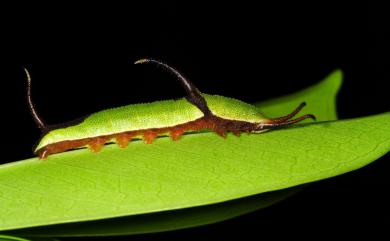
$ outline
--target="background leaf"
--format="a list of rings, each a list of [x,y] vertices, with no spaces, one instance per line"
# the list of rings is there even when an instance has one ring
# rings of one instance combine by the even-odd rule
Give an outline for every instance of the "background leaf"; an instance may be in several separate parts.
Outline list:
[[[0,235],[0,241],[58,241],[57,239],[51,238],[39,238],[27,239],[19,237],[4,235]]]
[[[166,138],[160,138],[152,145],[135,142],[123,151],[112,145],[108,146],[97,155],[81,150],[51,156],[46,162],[33,159],[3,165],[0,169],[0,178],[1,192],[0,196],[1,210],[0,230],[53,224],[149,213],[212,204],[269,191],[285,188],[340,174],[355,169],[372,161],[389,150],[389,130],[384,124],[389,121],[389,113],[359,120],[323,123],[275,131],[260,135],[244,135],[240,138],[229,136],[226,141],[212,133],[205,133],[185,136],[180,142],[173,142]],[[340,72],[335,72],[328,79],[313,87],[292,96],[277,99],[273,108],[272,102],[265,102],[263,111],[272,117],[287,108],[282,114],[289,112],[300,102],[304,100],[308,102],[307,112],[315,113],[321,119],[334,119],[336,115],[330,106],[334,104],[334,95],[340,84]],[[323,103],[322,109],[314,109],[315,103]]]
[[[30,240],[22,238],[10,236],[2,235],[0,235],[0,241],[30,241]]]

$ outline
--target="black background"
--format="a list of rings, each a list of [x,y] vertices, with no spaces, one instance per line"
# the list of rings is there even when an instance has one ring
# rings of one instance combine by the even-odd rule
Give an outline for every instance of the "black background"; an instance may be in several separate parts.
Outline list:
[[[225,3],[215,4],[194,2],[185,4],[169,3],[150,3],[125,6],[112,6],[98,5],[18,6],[2,10],[11,14],[2,16],[0,81],[2,114],[2,163],[32,157],[31,149],[39,137],[39,132],[29,114],[25,97],[26,86],[22,66],[26,66],[30,71],[33,81],[33,97],[39,112],[48,123],[61,123],[106,108],[133,103],[181,97],[185,94],[172,76],[152,66],[135,66],[131,63],[139,58],[150,57],[160,59],[176,67],[189,78],[204,92],[234,97],[249,102],[264,100],[295,91],[316,83],[333,70],[339,68],[344,71],[345,81],[338,98],[338,112],[341,119],[358,117],[389,111],[388,85],[389,81],[389,47],[385,19],[382,14],[364,4],[354,4],[316,0],[316,4],[304,3]],[[186,230],[131,237],[135,240],[170,240],[245,237],[249,239],[258,239],[267,235],[297,237],[333,236],[340,232],[345,235],[368,233],[376,234],[385,232],[384,226],[389,225],[389,213],[387,193],[389,180],[388,176],[390,156],[386,156],[363,169],[338,177],[316,183],[297,195],[272,207],[218,224]]]

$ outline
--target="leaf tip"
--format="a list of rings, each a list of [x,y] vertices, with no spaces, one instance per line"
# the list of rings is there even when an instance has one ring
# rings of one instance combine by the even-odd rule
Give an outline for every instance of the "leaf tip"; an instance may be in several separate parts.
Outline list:
[[[340,69],[335,69],[329,74],[327,76],[324,80],[324,82],[329,82],[336,86],[337,86],[337,90],[341,87],[343,80],[344,74],[342,70]]]

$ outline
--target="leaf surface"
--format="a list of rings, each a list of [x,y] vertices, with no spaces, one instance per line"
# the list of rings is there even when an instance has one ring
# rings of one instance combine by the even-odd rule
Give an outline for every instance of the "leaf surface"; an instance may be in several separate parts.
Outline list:
[[[287,188],[337,175],[354,170],[371,162],[390,150],[390,112],[379,115],[351,120],[311,123],[268,132],[263,134],[243,135],[239,138],[230,134],[226,140],[213,133],[201,133],[182,136],[182,141],[174,142],[167,138],[159,138],[150,146],[138,141],[132,142],[127,149],[121,149],[114,145],[108,145],[99,154],[91,153],[84,149],[50,156],[48,160],[40,161],[35,158],[11,163],[0,166],[0,231],[47,225],[70,223],[124,217],[132,218],[143,215],[153,221],[153,215],[159,215],[181,209],[199,207],[209,208],[207,205],[222,205],[227,201]],[[341,83],[341,73],[337,70],[319,84],[297,93],[262,103],[261,108],[266,114],[272,117],[288,113],[304,100],[308,103],[304,113],[315,113],[320,121],[336,119],[335,104],[335,95]],[[181,221],[189,215],[176,215],[177,219],[171,217],[171,224],[163,228],[164,222],[146,222],[137,228],[137,223],[129,224],[121,229],[116,226],[111,229],[110,233],[140,233],[167,230],[204,224],[221,220],[272,204],[290,194],[281,190],[277,195],[266,198],[266,194],[254,196],[260,201],[264,197],[265,202],[255,208],[242,208],[233,215],[213,214],[190,219],[183,226]],[[93,232],[87,227],[79,230],[80,235]],[[95,234],[104,235],[104,228]],[[71,235],[71,229],[67,235]]]

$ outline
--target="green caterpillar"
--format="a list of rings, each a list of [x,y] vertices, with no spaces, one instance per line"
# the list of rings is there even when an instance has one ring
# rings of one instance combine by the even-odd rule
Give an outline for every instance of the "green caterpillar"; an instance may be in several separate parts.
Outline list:
[[[133,138],[143,138],[146,143],[150,144],[157,136],[169,134],[173,140],[178,140],[183,133],[190,131],[196,131],[207,129],[214,131],[224,138],[227,132],[231,132],[238,136],[241,132],[254,133],[260,133],[277,127],[289,125],[308,118],[315,119],[314,115],[308,114],[295,119],[291,119],[306,105],[302,102],[294,111],[285,116],[277,118],[266,118],[255,106],[232,98],[201,93],[193,84],[176,70],[165,63],[152,59],[142,59],[135,62],[135,64],[151,63],[159,65],[176,76],[187,93],[187,97],[176,100],[167,100],[141,104],[135,104],[104,110],[72,122],[58,125],[46,125],[38,114],[31,99],[31,77],[25,68],[28,82],[27,97],[29,106],[32,116],[42,132],[42,137],[33,152],[41,159],[45,159],[51,154],[88,146],[92,151],[97,152],[108,142],[117,142],[120,147],[125,148]]]

